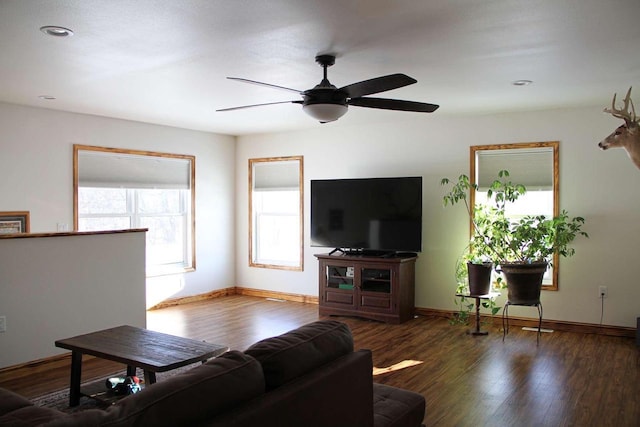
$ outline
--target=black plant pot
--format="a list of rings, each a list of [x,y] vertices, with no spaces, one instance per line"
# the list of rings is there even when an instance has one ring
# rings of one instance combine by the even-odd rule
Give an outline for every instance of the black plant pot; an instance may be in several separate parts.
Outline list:
[[[523,264],[525,263],[501,264],[500,267],[505,276],[507,284],[508,295],[507,299],[509,304],[518,305],[534,305],[540,303],[540,295],[543,277],[547,267],[547,262],[539,263]]]
[[[490,262],[479,264],[468,262],[467,265],[468,272],[469,290],[470,295],[485,295],[490,292],[491,280],[491,275],[493,264]]]

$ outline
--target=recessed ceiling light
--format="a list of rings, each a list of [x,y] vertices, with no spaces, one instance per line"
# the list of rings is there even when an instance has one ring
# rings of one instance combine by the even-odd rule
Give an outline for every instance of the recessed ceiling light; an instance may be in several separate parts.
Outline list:
[[[48,35],[56,37],[66,37],[74,35],[74,32],[70,29],[58,26],[42,26],[44,27],[40,27],[40,31]]]
[[[56,98],[56,97],[48,95],[41,95],[37,98],[44,100],[55,100]]]
[[[517,86],[525,86],[529,85],[533,83],[533,81],[529,80],[517,80],[512,82],[512,85]]]

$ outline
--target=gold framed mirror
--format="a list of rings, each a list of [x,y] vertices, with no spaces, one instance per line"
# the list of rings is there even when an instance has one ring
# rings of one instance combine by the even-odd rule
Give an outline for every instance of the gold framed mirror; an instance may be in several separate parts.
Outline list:
[[[544,215],[552,217],[559,215],[559,142],[554,140],[549,142],[536,142],[470,146],[470,178],[472,183],[478,185],[478,191],[470,191],[470,203],[472,207],[478,203],[482,203],[486,195],[486,188],[497,177],[499,170],[509,170],[511,182],[525,184],[527,192],[513,207],[508,215],[515,218],[527,215]],[[548,269],[544,277],[542,289],[549,290],[558,290],[559,255],[555,254],[553,258],[552,266]],[[471,234],[474,226],[470,224]]]

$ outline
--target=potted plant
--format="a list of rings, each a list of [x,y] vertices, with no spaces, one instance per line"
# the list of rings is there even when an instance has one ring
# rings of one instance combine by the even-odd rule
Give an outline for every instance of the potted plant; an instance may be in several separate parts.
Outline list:
[[[465,288],[473,295],[484,295],[490,292],[490,273],[495,260],[499,258],[501,242],[491,238],[492,234],[489,228],[494,219],[498,219],[497,210],[485,205],[470,206],[468,199],[469,192],[477,189],[477,185],[472,184],[468,176],[463,174],[459,176],[458,180],[443,198],[443,206],[454,205],[462,201],[473,226],[473,233],[469,244],[466,248],[458,263],[457,272],[458,284]],[[516,191],[524,193],[524,186],[515,186],[509,183],[507,189],[496,194],[496,198],[502,200],[507,196],[514,201],[517,197],[512,194]],[[440,184],[445,185],[450,183],[449,178],[443,178]],[[497,188],[498,184],[494,182],[491,189]],[[468,283],[464,287],[464,282]]]
[[[470,182],[468,176],[462,174],[443,199],[444,205],[454,205],[462,201],[465,205],[473,226],[469,253],[491,261],[504,273],[508,291],[508,301],[512,304],[534,304],[539,302],[542,278],[555,253],[566,258],[575,254],[575,250],[569,246],[578,235],[589,237],[582,229],[584,218],[580,217],[570,218],[567,212],[563,210],[558,216],[551,218],[540,215],[529,215],[517,220],[508,218],[505,209],[508,203],[514,202],[527,191],[523,184],[515,184],[508,180],[509,172],[502,169],[487,191],[487,203],[478,205],[471,210],[467,197],[470,190],[477,190],[477,185]],[[445,185],[451,182],[445,177],[440,184]],[[520,283],[525,288],[519,289]]]
[[[491,240],[479,238],[485,234],[478,226],[490,224],[489,217],[492,213],[486,205],[469,206],[468,195],[471,189],[477,189],[476,185],[471,183],[468,175],[461,175],[443,199],[444,206],[453,205],[462,202],[465,207],[474,227],[474,232],[469,243],[457,261],[456,270],[456,295],[460,298],[454,301],[460,308],[453,323],[467,323],[471,312],[474,307],[474,301],[467,301],[467,296],[490,294],[492,286],[491,279],[495,256],[497,252],[493,249]],[[492,315],[496,314],[500,308],[495,303],[495,298],[482,299],[482,306],[489,309]],[[450,183],[449,179],[443,178],[440,184],[445,185]],[[502,286],[501,278],[497,278],[497,288]],[[475,218],[484,218],[485,220],[481,222],[474,221]]]
[[[485,295],[490,294],[492,286],[491,279],[492,279],[493,263],[490,261],[483,261],[483,257],[470,246],[466,247],[463,254],[459,258],[456,264],[456,293],[457,297],[454,301],[459,307],[459,311],[451,321],[452,324],[468,324],[469,317],[474,308],[474,295]],[[492,316],[499,312],[500,307],[496,305],[495,296],[481,299],[481,306],[490,310]],[[494,286],[500,288],[502,283],[501,277],[498,277]]]

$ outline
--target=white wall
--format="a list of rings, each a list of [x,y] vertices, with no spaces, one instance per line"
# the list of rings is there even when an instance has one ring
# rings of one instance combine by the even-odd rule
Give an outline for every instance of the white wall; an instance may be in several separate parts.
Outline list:
[[[309,247],[309,183],[310,179],[417,175],[424,176],[423,250],[417,264],[416,303],[417,307],[454,310],[454,263],[464,246],[469,229],[463,208],[442,208],[440,178],[469,172],[469,145],[559,140],[561,208],[586,218],[590,239],[576,241],[577,256],[560,261],[560,291],[542,293],[546,319],[591,323],[600,321],[600,301],[597,297],[597,287],[604,284],[610,287],[603,320],[604,324],[634,327],[640,293],[632,264],[640,247],[638,217],[640,210],[640,174],[621,149],[600,153],[595,144],[620,123],[599,108],[452,118],[437,113],[416,118],[410,114],[387,112],[391,122],[377,122],[365,127],[348,125],[348,115],[336,127],[329,123],[308,131],[238,137],[226,136],[114,119],[0,103],[0,211],[29,210],[32,232],[55,231],[58,223],[72,224],[72,147],[73,143],[196,155],[197,195],[196,271],[182,276],[168,276],[150,281],[149,306],[163,298],[196,295],[236,285],[290,293],[317,296],[318,266],[314,254],[327,250]],[[303,155],[305,164],[305,268],[303,272],[248,268],[247,178],[248,158]],[[60,305],[60,311],[72,312],[79,301],[72,299]],[[529,309],[514,307],[513,314],[534,317]]]
[[[6,332],[0,333],[0,368],[50,356],[68,351],[53,346],[56,340],[124,324],[141,327],[146,326],[145,301],[145,231],[123,233],[88,235],[69,235],[0,239],[0,314],[6,316]]]
[[[451,118],[437,113],[410,120],[371,124],[366,127],[321,125],[309,131],[239,137],[236,158],[237,213],[240,219],[247,216],[247,162],[249,158],[296,155],[304,155],[305,195],[305,268],[302,273],[247,267],[247,221],[237,221],[237,284],[241,286],[317,296],[318,268],[314,253],[327,252],[321,248],[309,248],[309,181],[313,179],[392,176],[423,176],[423,249],[417,264],[416,307],[454,310],[455,263],[468,238],[468,220],[463,207],[442,208],[443,188],[439,185],[442,177],[456,178],[460,173],[469,173],[469,145],[559,140],[560,144],[560,207],[573,215],[586,217],[586,230],[592,237],[575,241],[576,256],[560,261],[559,292],[544,291],[542,297],[545,319],[598,324],[600,320],[600,301],[597,296],[598,285],[608,285],[610,295],[605,301],[603,324],[635,327],[640,293],[634,266],[640,247],[640,184],[640,174],[622,150],[598,151],[597,143],[621,123],[602,112],[600,107],[582,109]],[[513,307],[511,315],[535,317],[529,308]],[[387,112],[397,121],[401,113]],[[504,304],[504,295],[498,302]]]
[[[57,224],[73,224],[73,198],[72,171],[73,144],[78,144],[196,155],[196,271],[182,275],[166,276],[149,281],[148,307],[165,298],[200,294],[235,285],[234,190],[235,137],[115,119],[0,103],[0,211],[30,210],[31,232],[51,232],[57,230]]]

